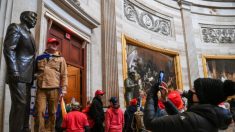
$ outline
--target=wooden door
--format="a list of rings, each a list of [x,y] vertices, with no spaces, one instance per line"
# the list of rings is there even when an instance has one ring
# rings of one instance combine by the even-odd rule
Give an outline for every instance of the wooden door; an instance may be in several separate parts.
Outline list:
[[[66,103],[70,103],[72,97],[75,97],[76,101],[78,101],[84,106],[86,106],[86,99],[87,101],[86,92],[87,92],[86,87],[86,46],[82,47],[84,40],[67,29],[61,26],[54,23],[53,23],[48,33],[48,37],[54,37],[58,40],[60,44],[59,46],[59,50],[64,58],[65,58],[66,62],[68,65],[68,84],[67,93],[65,97],[66,101]],[[70,38],[65,37],[67,32],[71,35]]]
[[[81,81],[80,68],[75,67],[70,65],[68,65],[68,82],[67,93],[64,98],[66,104],[71,102],[71,99],[73,98],[77,99],[75,100],[81,102],[80,91],[81,93]]]

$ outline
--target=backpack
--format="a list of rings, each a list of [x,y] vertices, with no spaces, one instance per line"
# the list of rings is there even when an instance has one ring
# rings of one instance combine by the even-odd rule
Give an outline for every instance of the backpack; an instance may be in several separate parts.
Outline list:
[[[141,112],[139,107],[138,110],[134,113],[134,117],[132,121],[132,125],[131,125],[133,129],[137,131],[137,132],[141,132],[145,130],[144,122],[143,121],[143,117],[144,115],[142,111]]]

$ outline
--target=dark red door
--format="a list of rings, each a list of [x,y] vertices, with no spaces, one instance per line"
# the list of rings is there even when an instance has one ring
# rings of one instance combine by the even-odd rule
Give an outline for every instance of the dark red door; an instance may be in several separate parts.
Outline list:
[[[74,97],[74,98],[85,106],[86,102],[86,90],[85,81],[86,73],[85,75],[86,65],[86,61],[85,63],[86,58],[85,53],[86,55],[86,47],[82,49],[82,45],[84,41],[84,40],[74,34],[70,31],[63,27],[55,24],[52,24],[50,31],[49,29],[48,37],[55,37],[60,43],[59,49],[62,55],[65,59],[68,65],[68,84],[67,93],[65,97],[65,102],[68,103],[70,102],[72,97]],[[67,38],[66,36],[67,33]]]

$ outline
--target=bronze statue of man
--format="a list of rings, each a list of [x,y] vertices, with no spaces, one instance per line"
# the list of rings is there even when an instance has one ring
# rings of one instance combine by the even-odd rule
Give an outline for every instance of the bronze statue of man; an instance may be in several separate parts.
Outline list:
[[[9,85],[11,97],[11,101],[12,101],[10,114],[9,121],[9,132],[25,132],[29,131],[29,124],[30,104],[30,100],[31,96],[30,92],[33,80],[34,68],[34,64],[36,52],[36,48],[34,39],[30,31],[30,29],[35,27],[37,19],[37,13],[30,11],[25,11],[21,13],[20,18],[21,23],[19,24],[12,23],[8,27],[4,42],[4,54],[7,66],[7,82]]]

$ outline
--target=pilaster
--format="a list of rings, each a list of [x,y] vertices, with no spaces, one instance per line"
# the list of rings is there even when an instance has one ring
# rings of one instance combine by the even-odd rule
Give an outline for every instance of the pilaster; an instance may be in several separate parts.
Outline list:
[[[107,106],[108,104],[108,99],[112,96],[117,96],[118,98],[118,76],[117,57],[117,52],[116,33],[116,24],[115,5],[115,0],[102,0],[101,6],[102,18],[102,66],[102,74],[103,72],[102,78],[103,90],[106,92],[104,100],[105,104],[103,105]]]
[[[193,28],[192,18],[191,8],[192,3],[182,0],[179,1],[180,11],[181,9],[182,22],[184,34],[185,45],[186,49],[186,54],[188,69],[189,76],[189,80],[190,88],[192,85],[194,80],[199,77],[199,70],[197,54],[196,46],[194,37]]]

